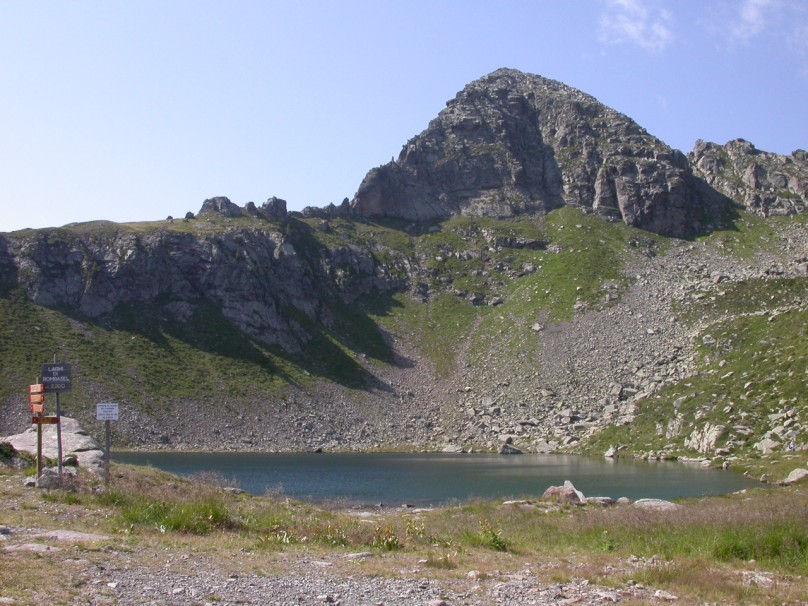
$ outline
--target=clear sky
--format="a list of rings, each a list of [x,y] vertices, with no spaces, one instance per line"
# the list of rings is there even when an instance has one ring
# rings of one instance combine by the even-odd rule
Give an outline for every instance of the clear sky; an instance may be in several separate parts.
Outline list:
[[[272,195],[287,199],[290,211],[352,198],[367,171],[390,160],[468,83],[502,66],[553,78],[580,89],[630,117],[665,142],[688,153],[698,138],[719,143],[742,137],[764,150],[787,154],[808,146],[808,5],[805,0],[343,0],[103,0],[0,0],[0,232],[101,219],[123,222],[161,219],[198,211],[204,199],[222,194],[241,206],[250,200],[259,205]]]

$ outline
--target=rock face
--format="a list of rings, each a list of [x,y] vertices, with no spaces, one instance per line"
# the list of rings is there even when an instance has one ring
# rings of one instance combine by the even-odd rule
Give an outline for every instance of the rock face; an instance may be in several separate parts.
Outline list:
[[[804,212],[808,201],[808,152],[799,149],[788,156],[760,151],[751,143],[742,139],[736,139],[723,146],[699,140],[688,157],[695,173],[718,191],[741,204],[749,211],[764,216],[794,214]]]
[[[630,119],[598,102],[592,97],[556,81],[504,68],[466,86],[422,133],[407,143],[396,161],[369,171],[352,202],[354,212],[364,216],[386,216],[418,221],[441,219],[458,214],[481,216],[507,217],[524,213],[545,213],[566,203],[581,206],[607,216],[619,217],[627,224],[658,233],[682,236],[700,229],[703,212],[717,209],[717,198],[700,191],[684,155],[656,139]]]
[[[313,251],[315,255],[298,255],[298,248],[310,245],[305,230],[285,229],[282,224],[266,223],[252,229],[225,228],[201,234],[157,230],[144,234],[123,230],[113,224],[99,224],[97,229],[82,233],[65,230],[42,230],[32,237],[0,239],[0,288],[22,287],[29,299],[43,307],[69,309],[86,318],[102,323],[122,305],[153,310],[170,321],[183,322],[208,305],[219,309],[223,316],[251,338],[294,354],[310,338],[299,322],[288,315],[291,308],[312,320],[328,325],[331,317],[324,303],[329,298],[349,301],[374,287],[385,289],[386,280],[376,278],[377,267],[370,252],[349,245]],[[241,217],[246,211],[223,197],[206,200],[196,221],[204,221],[206,216]],[[271,199],[256,211],[265,217],[286,217],[284,200]]]

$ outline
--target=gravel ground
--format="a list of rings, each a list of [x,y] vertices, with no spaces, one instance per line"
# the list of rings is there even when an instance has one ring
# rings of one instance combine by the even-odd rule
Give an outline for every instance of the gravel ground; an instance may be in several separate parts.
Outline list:
[[[381,575],[368,575],[361,570],[366,558],[381,560],[385,558],[368,554],[337,554],[318,561],[305,554],[269,554],[273,573],[235,572],[229,569],[236,559],[226,558],[224,564],[209,554],[178,554],[176,550],[146,548],[119,551],[113,547],[94,549],[92,544],[109,538],[77,533],[59,533],[4,527],[3,549],[5,565],[14,565],[14,557],[35,552],[37,559],[59,559],[58,566],[72,577],[72,590],[63,596],[38,594],[34,603],[102,605],[196,606],[203,605],[314,605],[325,604],[361,606],[462,605],[474,606],[512,604],[526,605],[619,603],[626,600],[660,603],[679,599],[666,592],[631,583],[622,588],[604,588],[579,579],[563,584],[541,582],[541,566],[509,574],[468,572],[452,579],[431,579],[421,574],[423,563],[392,557],[390,562],[376,561],[371,566],[392,567]],[[20,604],[27,603],[3,596],[0,587],[0,604]],[[256,563],[253,557],[245,555],[245,568],[253,568]],[[409,565],[413,567],[399,570],[398,566]]]

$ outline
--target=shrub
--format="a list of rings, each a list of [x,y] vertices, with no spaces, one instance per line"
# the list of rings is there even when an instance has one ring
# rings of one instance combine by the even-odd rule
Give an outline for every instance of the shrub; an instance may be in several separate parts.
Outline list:
[[[388,551],[396,550],[402,548],[403,545],[392,527],[388,525],[377,524],[374,532],[373,547]]]

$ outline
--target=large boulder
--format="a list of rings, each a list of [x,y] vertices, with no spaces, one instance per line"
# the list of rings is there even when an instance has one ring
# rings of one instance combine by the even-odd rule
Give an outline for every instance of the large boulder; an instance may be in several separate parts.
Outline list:
[[[784,485],[789,486],[797,483],[808,477],[808,470],[800,468],[792,470],[782,483]]]
[[[670,501],[659,499],[646,498],[644,499],[639,499],[632,504],[635,508],[654,511],[673,511],[678,510],[680,506]]]
[[[543,494],[543,498],[566,504],[578,506],[587,505],[587,500],[581,491],[577,490],[570,481],[565,481],[564,486],[549,486]]]
[[[243,216],[244,212],[239,206],[232,202],[226,197],[220,196],[205,200],[200,210],[197,214],[200,216],[215,214],[219,214],[226,217],[234,218]]]
[[[94,471],[98,471],[102,465],[103,451],[95,440],[73,418],[61,416],[62,438],[62,448],[63,460],[74,456],[78,461],[79,466]],[[7,442],[17,451],[26,452],[33,456],[37,454],[37,428],[33,425],[22,433],[4,438],[0,441]],[[58,455],[57,429],[55,424],[43,425],[42,434],[42,455],[49,459],[57,459]]]

